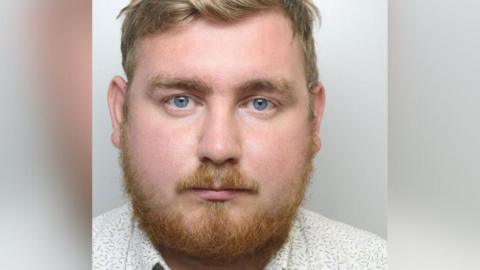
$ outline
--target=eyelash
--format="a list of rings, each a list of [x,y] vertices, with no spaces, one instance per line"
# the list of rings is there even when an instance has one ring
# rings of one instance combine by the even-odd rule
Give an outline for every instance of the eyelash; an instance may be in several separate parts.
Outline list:
[[[274,109],[278,107],[278,105],[276,102],[269,98],[261,96],[253,96],[255,97],[250,97],[245,101],[247,102],[242,103],[242,107],[248,107],[248,105],[256,100],[262,99],[266,101],[267,103],[267,108],[263,110],[254,110],[257,112],[261,113],[265,113]]]
[[[248,105],[252,102],[256,100],[261,99],[265,100],[268,104],[266,105],[270,107],[271,108],[267,108],[264,110],[255,110],[256,112],[261,113],[266,113],[270,111],[279,107],[280,105],[277,101],[267,97],[261,96],[253,96],[245,99],[244,98],[245,101],[240,103],[241,108],[242,107],[248,107]],[[185,106],[187,106],[192,102],[195,104],[199,104],[198,98],[188,94],[176,94],[178,95],[169,96],[163,99],[162,100],[162,104],[169,106],[174,109],[177,110],[187,110],[182,108],[176,107],[173,103],[175,98],[182,97],[189,98],[189,103]]]
[[[174,95],[166,97],[161,100],[161,103],[168,106],[174,107],[173,103],[175,98],[182,97],[188,98],[189,102],[187,106],[192,102],[195,104],[198,104],[198,98],[193,97],[192,95],[184,94],[176,94],[178,95]],[[181,108],[174,108],[177,109],[183,109]]]

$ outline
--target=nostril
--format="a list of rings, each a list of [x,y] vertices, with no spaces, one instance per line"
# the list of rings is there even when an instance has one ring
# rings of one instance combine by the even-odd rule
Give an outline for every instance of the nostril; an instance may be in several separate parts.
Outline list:
[[[205,156],[200,158],[200,162],[203,164],[208,165],[215,167],[221,167],[229,165],[236,165],[238,161],[238,160],[234,158],[220,159],[213,159],[209,157]]]

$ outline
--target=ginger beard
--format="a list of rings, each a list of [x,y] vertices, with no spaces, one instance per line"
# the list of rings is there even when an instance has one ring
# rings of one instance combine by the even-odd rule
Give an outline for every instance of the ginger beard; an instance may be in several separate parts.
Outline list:
[[[248,260],[266,263],[281,247],[285,243],[299,207],[302,203],[312,170],[312,162],[315,153],[312,132],[310,134],[310,144],[301,176],[293,181],[290,196],[283,195],[277,201],[275,210],[259,208],[255,213],[248,213],[237,219],[232,218],[231,213],[232,209],[229,202],[205,201],[201,204],[202,210],[200,216],[194,221],[194,226],[186,221],[190,213],[178,205],[165,205],[160,198],[149,193],[149,188],[140,181],[128,150],[128,139],[126,135],[126,129],[122,128],[121,152],[120,159],[123,170],[125,189],[131,200],[134,214],[140,226],[157,250],[173,252],[201,261],[206,264],[214,266],[225,266]],[[190,188],[211,187],[214,181],[222,183],[222,187],[244,189],[254,194],[259,192],[258,182],[243,175],[234,167],[228,167],[220,169],[205,165],[201,165],[196,171],[177,182],[175,191],[179,194]]]

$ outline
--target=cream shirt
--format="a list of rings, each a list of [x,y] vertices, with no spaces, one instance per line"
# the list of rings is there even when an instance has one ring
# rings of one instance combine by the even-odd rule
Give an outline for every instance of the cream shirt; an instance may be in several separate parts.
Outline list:
[[[371,270],[387,269],[386,244],[384,240],[375,235],[329,219],[311,211],[301,208],[291,230],[287,241],[271,260],[265,269],[272,270]],[[120,269],[125,270],[171,270],[160,255],[154,248],[133,217],[131,206],[128,204],[96,217],[93,222],[92,265],[93,270],[101,270],[105,269],[112,270]]]

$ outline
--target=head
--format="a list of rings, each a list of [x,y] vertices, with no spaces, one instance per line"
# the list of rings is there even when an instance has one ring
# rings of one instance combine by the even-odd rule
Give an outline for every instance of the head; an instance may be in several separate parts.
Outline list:
[[[312,25],[316,11],[310,1],[238,0],[219,1],[211,0],[183,0],[173,1],[144,0],[133,2],[123,10],[126,16],[122,30],[122,52],[127,81],[117,76],[111,81],[109,92],[109,104],[114,131],[112,137],[113,144],[120,148],[126,188],[141,226],[159,250],[181,253],[193,258],[219,264],[231,263],[256,255],[266,259],[280,247],[288,235],[291,223],[302,200],[311,173],[313,156],[320,148],[319,127],[323,112],[324,98],[323,88],[318,81],[312,32]]]

